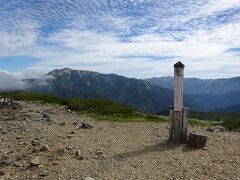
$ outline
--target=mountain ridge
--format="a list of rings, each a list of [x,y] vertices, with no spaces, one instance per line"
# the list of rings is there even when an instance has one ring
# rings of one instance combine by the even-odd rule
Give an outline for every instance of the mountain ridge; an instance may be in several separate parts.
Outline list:
[[[147,113],[155,113],[167,108],[173,104],[173,91],[165,88],[154,85],[141,79],[129,78],[115,74],[103,74],[96,72],[80,70],[73,70],[69,68],[65,68],[63,69],[56,69],[48,73],[47,72],[47,76],[51,76],[51,78],[46,79],[46,83],[42,85],[44,86],[39,85],[38,80],[24,80],[30,84],[28,91],[44,92],[66,98],[73,97],[90,99],[93,98],[104,98],[112,100],[118,102],[127,104]],[[185,104],[189,107],[196,109],[201,107],[194,102],[188,97],[185,97]]]

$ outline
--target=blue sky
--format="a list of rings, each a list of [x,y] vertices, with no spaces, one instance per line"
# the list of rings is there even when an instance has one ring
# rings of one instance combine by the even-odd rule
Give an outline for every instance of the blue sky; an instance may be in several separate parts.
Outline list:
[[[68,67],[77,69],[97,71],[103,73],[115,73],[130,77],[143,78],[157,76],[173,75],[173,64],[180,60],[186,65],[185,76],[190,77],[211,78],[230,77],[239,76],[240,68],[240,0],[141,0],[25,0],[0,0],[0,70],[16,74],[30,72],[46,72],[56,68]]]

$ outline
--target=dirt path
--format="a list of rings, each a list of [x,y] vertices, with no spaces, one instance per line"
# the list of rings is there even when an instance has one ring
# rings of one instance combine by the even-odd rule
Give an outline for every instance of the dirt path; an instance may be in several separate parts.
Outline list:
[[[148,122],[149,123],[115,123],[103,121],[95,121],[83,116],[80,116],[73,112],[69,112],[63,107],[51,105],[43,105],[38,103],[20,102],[21,109],[12,111],[9,116],[15,116],[9,120],[1,118],[0,125],[0,154],[1,158],[0,171],[0,179],[47,179],[51,180],[74,179],[122,179],[194,179],[240,179],[240,132],[207,132],[205,128],[195,127],[191,127],[191,131],[199,132],[207,135],[209,138],[207,145],[207,150],[194,150],[183,145],[176,146],[167,142],[168,132],[168,124]],[[93,125],[93,129],[76,129],[78,122],[87,120]],[[6,109],[1,109],[1,115],[5,113]]]

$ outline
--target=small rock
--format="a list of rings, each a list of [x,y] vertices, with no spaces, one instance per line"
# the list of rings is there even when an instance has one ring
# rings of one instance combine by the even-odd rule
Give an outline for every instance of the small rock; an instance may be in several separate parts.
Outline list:
[[[3,159],[0,163],[0,164],[5,165],[10,165],[14,162],[10,159]]]
[[[99,156],[96,155],[92,157],[95,159],[99,159]]]
[[[65,122],[61,122],[60,124],[59,122],[59,125],[64,126],[67,124]]]
[[[72,138],[74,136],[72,135],[67,135],[67,138]]]
[[[32,153],[35,153],[39,151],[39,148],[35,147],[32,148]]]
[[[204,146],[203,150],[207,150],[209,148],[205,147]]]
[[[12,150],[8,150],[4,152],[6,153],[4,154],[10,154],[15,152]]]
[[[4,176],[5,174],[6,173],[2,170],[0,170],[0,176]]]
[[[18,162],[14,162],[14,166],[17,167],[22,167],[23,165],[22,164]]]
[[[40,142],[37,140],[35,139],[31,141],[32,146],[36,146],[40,145]]]
[[[189,133],[188,146],[190,146],[196,148],[201,148],[205,147],[207,140],[207,136],[204,135],[191,132]]]
[[[212,128],[215,130],[218,131],[224,131],[225,129],[225,127],[218,125]]]
[[[76,158],[79,160],[84,160],[85,158],[85,156],[80,156]]]
[[[49,174],[48,170],[44,169],[41,169],[39,172],[39,176],[44,177],[48,175],[49,175]]]
[[[102,151],[98,151],[97,150],[96,155],[102,155],[104,153]]]
[[[2,134],[7,134],[8,132],[4,130],[3,129]]]
[[[22,136],[17,136],[16,139],[18,140],[22,139]]]
[[[48,118],[50,117],[46,114],[42,114],[42,118]]]
[[[40,151],[48,151],[50,149],[48,145],[43,145],[40,149]]]
[[[78,149],[75,153],[75,157],[79,160],[84,160],[85,158],[85,156],[82,156],[79,150]]]
[[[19,145],[22,146],[26,144],[26,142],[19,142]]]
[[[55,162],[54,160],[53,165],[58,165],[60,163],[56,161]]]
[[[40,156],[37,156],[33,158],[30,163],[31,166],[37,166],[41,164]]]
[[[206,131],[213,132],[215,131],[211,128],[207,128]]]
[[[2,155],[1,158],[0,164],[7,165],[11,164],[10,161],[11,161],[9,157],[6,155]]]
[[[86,177],[85,180],[95,180],[95,178],[90,177]]]
[[[71,134],[75,134],[75,131],[72,130],[70,133]]]
[[[80,152],[78,149],[75,153],[75,156],[78,157],[79,157],[81,153]]]
[[[80,128],[86,129],[90,129],[94,127],[89,123],[87,122],[82,122]]]
[[[57,155],[61,156],[64,155],[65,151],[63,147],[58,148],[56,151],[55,151]]]
[[[73,122],[73,125],[78,125],[78,122]]]
[[[67,150],[71,150],[73,148],[69,146],[66,147]]]

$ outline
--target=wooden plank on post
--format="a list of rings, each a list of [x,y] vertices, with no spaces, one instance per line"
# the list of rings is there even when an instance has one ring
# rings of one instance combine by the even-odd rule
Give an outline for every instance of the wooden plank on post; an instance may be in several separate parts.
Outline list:
[[[172,141],[173,139],[173,126],[174,122],[173,124],[174,117],[173,112],[174,114],[174,110],[172,105],[170,108],[170,116],[169,114],[170,122],[170,127],[169,136],[169,140]]]
[[[188,118],[188,108],[183,108],[182,111],[183,111],[182,116],[183,114],[182,121],[182,138],[181,142],[183,143],[187,143],[187,132]]]

